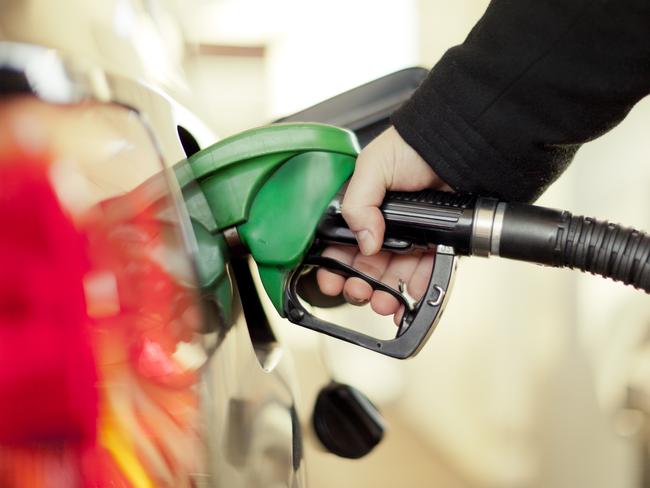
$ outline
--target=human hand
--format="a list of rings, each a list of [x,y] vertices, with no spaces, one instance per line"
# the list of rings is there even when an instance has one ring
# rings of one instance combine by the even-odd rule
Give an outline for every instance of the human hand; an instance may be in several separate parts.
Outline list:
[[[407,289],[412,296],[419,299],[425,292],[432,269],[434,258],[433,254],[420,252],[402,255],[381,251],[386,224],[379,208],[387,191],[415,191],[431,188],[450,191],[450,187],[440,179],[430,166],[401,137],[395,128],[391,126],[362,150],[357,159],[356,167],[343,200],[342,211],[344,219],[357,238],[359,248],[332,246],[325,249],[323,256],[334,258],[355,268],[396,289],[400,280],[407,284]],[[323,269],[318,269],[317,280],[322,293],[329,296],[336,296],[342,292],[347,301],[358,306],[370,302],[373,311],[382,315],[395,315],[394,322],[399,323],[403,311],[399,301],[387,293],[373,290],[367,283],[357,277],[347,279]]]

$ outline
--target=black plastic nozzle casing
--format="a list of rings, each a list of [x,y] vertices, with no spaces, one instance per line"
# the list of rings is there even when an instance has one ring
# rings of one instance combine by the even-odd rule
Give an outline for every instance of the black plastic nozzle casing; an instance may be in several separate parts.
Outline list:
[[[386,222],[386,238],[400,239],[412,242],[416,247],[431,248],[439,245],[452,246],[458,255],[469,255],[476,200],[474,196],[466,194],[458,194],[428,190],[420,192],[389,192],[384,200],[381,209]]]
[[[472,195],[427,190],[420,192],[388,192],[381,207],[386,224],[383,249],[398,253],[411,251],[415,248],[435,248],[438,244],[453,247],[457,255],[469,255],[476,200]],[[347,226],[339,210],[335,209],[326,214],[318,228],[317,236],[320,242],[356,245],[356,238]]]
[[[553,266],[562,266],[563,239],[565,239],[571,216],[569,212],[526,204],[508,203],[505,210],[500,239],[499,256],[507,258]]]

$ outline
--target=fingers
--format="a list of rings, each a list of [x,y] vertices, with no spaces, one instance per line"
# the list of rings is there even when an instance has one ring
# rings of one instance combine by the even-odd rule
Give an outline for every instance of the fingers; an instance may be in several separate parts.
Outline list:
[[[346,279],[341,276],[321,268],[317,272],[317,283],[322,293],[329,296],[337,296],[342,292]],[[334,246],[330,246],[323,251],[322,256],[335,259],[350,266],[353,262],[357,251],[354,247]]]
[[[434,262],[434,254],[430,253],[423,253],[415,271],[408,282],[408,288],[409,292],[414,298],[418,300],[423,296],[426,291],[431,275]]]
[[[431,253],[423,253],[420,258],[408,282],[407,287],[408,292],[414,299],[419,300],[423,297],[428,285],[432,272],[435,259],[435,255]],[[404,306],[400,305],[393,318],[393,320],[396,325],[400,324],[404,311]]]
[[[381,278],[382,282],[395,289],[398,289],[400,279],[407,284],[411,276],[415,271],[420,261],[420,254],[410,254],[408,255],[395,255],[391,260],[389,264]],[[401,303],[389,293],[378,291],[373,294],[371,301],[372,310],[381,315],[391,315],[397,312]]]
[[[398,310],[393,317],[393,322],[394,320],[395,325],[399,326],[401,322],[404,312],[404,306],[400,305]]]
[[[358,156],[354,173],[349,183],[342,206],[342,213],[350,229],[355,233],[361,253],[356,255],[349,249],[329,248],[324,255],[334,257],[396,288],[399,278],[409,281],[409,293],[416,298],[421,297],[426,289],[433,264],[433,257],[430,253],[419,258],[415,256],[397,256],[392,261],[386,253],[375,254],[380,251],[384,239],[385,225],[380,209],[387,190],[415,191],[427,188],[450,189],[416,151],[404,141],[394,127],[390,127],[368,145]],[[326,295],[336,295],[342,291],[348,301],[355,304],[362,304],[372,299],[372,307],[378,313],[386,315],[397,313],[396,318],[402,313],[397,300],[383,292],[373,293],[372,288],[360,279],[352,278],[347,280],[321,269],[318,273],[318,284]]]
[[[432,253],[401,255],[393,255],[387,252],[382,252],[372,256],[365,256],[357,252],[355,248],[339,246],[330,246],[323,252],[323,256],[330,257],[349,265],[366,274],[396,289],[398,288],[400,279],[407,283],[407,290],[414,299],[419,300],[424,294],[430,279],[435,258]],[[351,278],[347,279],[324,269],[319,269],[317,273],[317,281],[320,288],[323,293],[330,296],[336,296],[342,292],[348,302],[354,305],[362,305],[370,301],[373,311],[384,316],[394,314],[394,322],[398,325],[404,312],[404,307],[393,296],[381,291],[374,291],[369,284],[358,278]]]
[[[372,256],[365,256],[361,254],[357,254],[352,264],[353,267],[361,272],[379,280],[387,267],[390,260],[391,254],[387,252],[381,252]],[[346,281],[343,289],[343,293],[347,301],[356,305],[361,305],[367,303],[373,294],[373,290],[369,284],[359,278],[351,278]]]

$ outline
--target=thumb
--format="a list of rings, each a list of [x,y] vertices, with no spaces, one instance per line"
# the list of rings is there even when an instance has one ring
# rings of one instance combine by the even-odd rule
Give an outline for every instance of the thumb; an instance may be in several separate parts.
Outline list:
[[[365,255],[372,255],[380,250],[384,240],[385,224],[380,208],[387,190],[414,191],[430,188],[436,188],[444,190],[451,190],[416,151],[403,140],[395,128],[391,126],[374,140],[359,154],[354,172],[345,195],[342,208],[343,216],[351,230],[355,233],[361,252]]]
[[[385,230],[385,223],[379,207],[381,205],[390,182],[386,180],[385,162],[385,156],[372,150],[372,142],[358,157],[355,170],[346,191],[342,207],[342,214],[349,227],[355,234],[361,253],[367,256],[377,253],[381,249]]]

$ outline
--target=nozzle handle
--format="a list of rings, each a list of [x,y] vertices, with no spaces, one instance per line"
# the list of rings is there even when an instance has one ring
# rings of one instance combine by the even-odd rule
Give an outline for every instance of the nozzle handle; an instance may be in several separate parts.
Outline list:
[[[490,243],[482,243],[473,234],[480,235],[483,209],[492,209],[496,207],[497,200],[472,195],[431,190],[416,192],[388,192],[382,204],[381,210],[387,225],[382,249],[393,252],[409,252],[416,248],[433,249],[439,245],[453,247],[458,255],[480,254],[482,248]],[[342,216],[342,204],[343,194],[339,194],[331,203],[318,228],[317,237],[325,243],[352,245],[357,244],[354,234],[350,231]]]
[[[296,270],[290,278],[285,294],[284,305],[285,314],[291,322],[382,354],[401,359],[411,357],[421,350],[435,328],[442,314],[453,283],[457,260],[453,248],[439,245],[436,252],[435,265],[423,298],[412,306],[401,293],[342,263],[333,267],[330,262],[316,256],[306,259],[301,267]],[[405,312],[397,331],[396,337],[388,340],[376,338],[321,319],[311,314],[302,304],[298,295],[298,283],[303,273],[311,267],[323,267],[347,277],[355,276],[364,280],[374,289],[388,292],[405,305]]]

